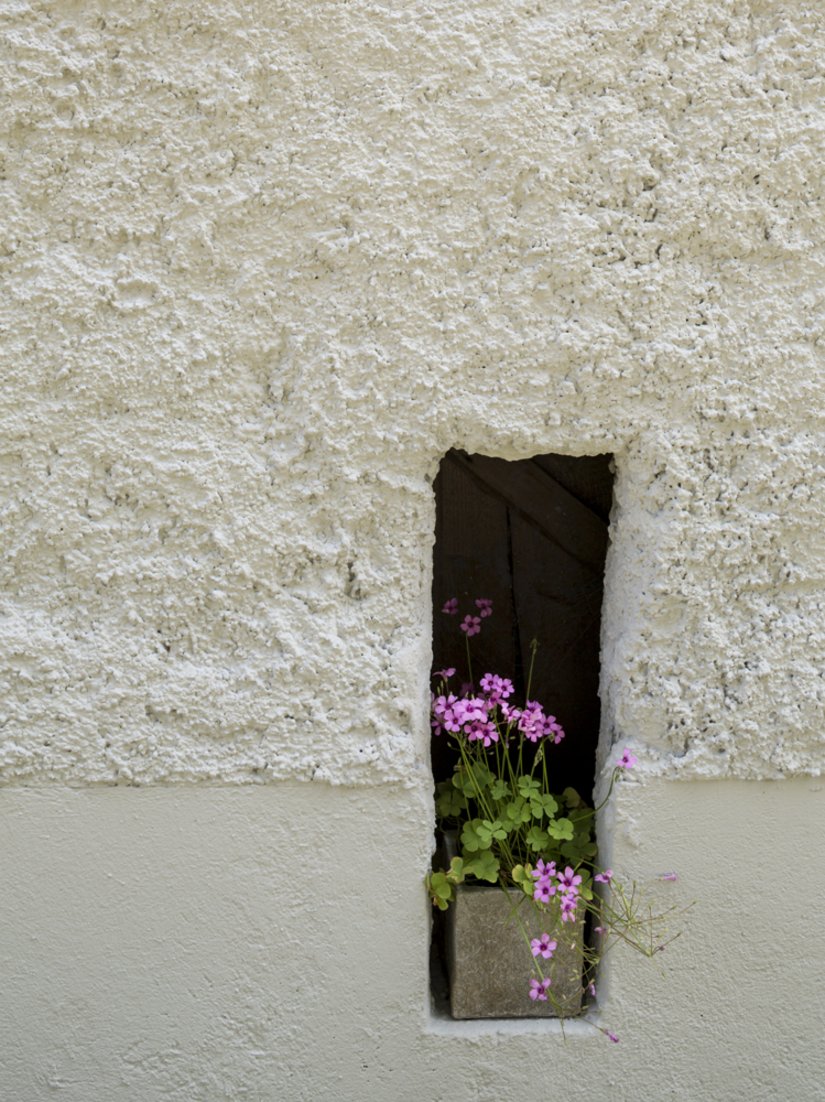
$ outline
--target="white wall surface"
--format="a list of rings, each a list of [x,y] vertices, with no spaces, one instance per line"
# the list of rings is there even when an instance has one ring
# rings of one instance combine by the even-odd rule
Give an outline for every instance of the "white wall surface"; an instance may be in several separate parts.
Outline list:
[[[600,979],[602,1006],[593,1019],[620,1034],[615,1046],[593,1027],[576,1022],[562,1038],[557,1023],[457,1023],[431,1017],[427,990],[428,907],[420,886],[431,842],[421,801],[408,790],[293,783],[253,787],[7,789],[0,804],[3,1013],[0,1017],[0,1096],[12,1102],[55,1098],[70,1102],[318,1099],[483,1102],[522,1097],[765,1101],[822,1098],[820,1043],[825,1020],[820,984],[825,958],[816,916],[823,903],[820,850],[825,814],[821,783],[803,779],[779,782],[629,782],[619,786],[612,861],[664,904],[696,903],[684,936],[653,962],[618,956]],[[658,874],[677,869],[677,883],[661,883]]]
[[[0,950],[6,971],[0,1093],[12,1099],[410,1098],[500,1098],[505,1075],[532,1094],[575,1060],[619,1097],[758,1098],[821,1098],[815,917],[822,907],[824,605],[822,200],[825,13],[815,1],[682,0],[411,3],[10,2],[1,7],[0,324],[0,808],[5,866]],[[638,777],[623,788],[602,845],[632,879],[678,865],[677,891],[698,904],[661,986],[629,963],[606,978],[619,1047],[586,1030],[566,1044],[519,1026],[492,1033],[426,1023],[426,905],[422,886],[433,830],[427,718],[434,473],[451,446],[515,459],[546,452],[615,453],[616,485],[603,619],[602,762],[625,740],[640,757]],[[284,883],[299,854],[307,884]],[[332,831],[318,828],[317,804],[335,818]]]

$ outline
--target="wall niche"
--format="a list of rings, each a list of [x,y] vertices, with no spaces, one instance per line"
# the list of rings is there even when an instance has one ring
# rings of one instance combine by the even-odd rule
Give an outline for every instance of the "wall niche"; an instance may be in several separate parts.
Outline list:
[[[457,597],[462,617],[480,596],[493,600],[493,615],[483,620],[483,630],[470,641],[475,678],[489,671],[514,680],[516,701],[524,701],[532,640],[539,640],[530,695],[558,718],[567,736],[553,751],[554,787],[559,791],[570,785],[589,801],[593,790],[600,717],[599,686],[600,621],[613,484],[612,455],[587,456],[544,455],[525,460],[510,461],[452,450],[445,456],[435,482],[436,510],[433,591],[433,669],[456,666],[459,679],[466,680],[466,662],[458,618],[441,613],[446,599]],[[432,739],[433,774],[436,782],[450,776],[455,760],[447,738]]]

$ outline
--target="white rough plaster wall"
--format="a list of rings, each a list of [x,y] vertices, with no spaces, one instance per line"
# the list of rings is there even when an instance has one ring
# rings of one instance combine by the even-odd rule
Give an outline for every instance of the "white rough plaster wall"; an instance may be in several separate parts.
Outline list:
[[[814,935],[822,898],[823,667],[825,663],[823,462],[825,10],[819,2],[742,0],[359,2],[6,2],[0,4],[0,356],[0,770],[4,999],[0,1096],[13,1102],[333,1098],[489,1100],[535,1094],[548,1076],[537,1051],[566,1077],[576,1061],[615,1098],[816,1099],[823,1002],[810,983],[824,964]],[[678,864],[682,897],[700,901],[664,986],[631,962],[604,976],[606,1020],[629,1038],[619,1047],[575,1028],[569,1042],[529,1026],[459,1027],[428,1018],[424,876],[433,836],[427,717],[433,476],[451,446],[515,459],[545,452],[615,453],[617,475],[603,625],[603,759],[616,739],[634,742],[640,774],[617,795],[603,852],[639,880]],[[392,887],[367,900],[373,879]]]
[[[7,783],[325,778],[335,782],[425,784],[432,476],[450,446],[514,457],[549,452],[615,452],[619,478],[603,666],[610,733],[642,739],[657,770],[762,777],[821,770],[823,619],[823,281],[822,186],[825,17],[821,4],[647,0],[630,4],[513,2],[401,3],[16,3],[3,5],[3,334],[2,484],[3,594],[2,776]]]

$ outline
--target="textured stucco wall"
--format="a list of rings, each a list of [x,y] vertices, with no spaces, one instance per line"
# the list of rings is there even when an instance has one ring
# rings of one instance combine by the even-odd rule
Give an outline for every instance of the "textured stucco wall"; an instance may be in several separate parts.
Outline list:
[[[9,5],[6,10],[4,91],[2,500],[3,504],[3,778],[79,781],[316,777],[355,782],[418,781],[423,767],[433,472],[451,445],[513,457],[548,451],[615,451],[619,475],[605,670],[611,712],[622,734],[642,736],[663,762],[743,777],[821,768],[823,308],[822,304],[823,12],[817,3],[454,4],[440,12],[426,5],[162,3]]]
[[[410,3],[10,2],[0,7],[0,227],[2,398],[0,409],[0,805],[14,811],[15,885],[38,848],[39,788],[45,788],[82,877],[89,826],[72,819],[72,787],[159,784],[155,798],[251,782],[259,800],[284,801],[295,822],[272,829],[279,846],[294,844],[316,793],[338,787],[343,859],[357,864],[365,806],[381,831],[410,817],[411,840],[383,860],[406,884],[401,918],[416,960],[404,991],[368,985],[373,1031],[418,1007],[426,927],[420,885],[432,828],[426,718],[434,473],[450,446],[518,459],[541,452],[615,453],[617,474],[603,624],[603,756],[617,740],[632,740],[640,759],[637,834],[664,829],[643,792],[678,789],[686,819],[661,835],[674,848],[686,829],[696,851],[724,854],[766,780],[796,794],[823,770],[825,506],[823,502],[823,213],[825,13],[816,1],[679,0]],[[194,1030],[191,1046],[238,1087],[268,994],[229,986],[215,1004],[246,1040]],[[99,1098],[223,1098],[220,1077],[188,1094],[162,1060],[144,1092],[127,1076]],[[722,825],[693,824],[690,793],[711,779],[738,804]],[[661,1044],[675,1046],[702,997],[701,972],[680,984]],[[348,975],[344,964],[316,995],[309,979],[283,999],[310,1020]],[[128,923],[111,934],[111,954],[151,970],[155,941],[134,941]],[[267,895],[253,897],[242,931],[253,957],[270,937]],[[813,1037],[809,1004],[791,995],[789,978],[781,994],[791,1033]],[[780,867],[779,849],[740,854],[742,884]],[[295,962],[305,912],[280,909],[276,934]],[[280,1037],[284,1067],[310,1066],[307,1042],[293,1031]],[[107,814],[128,839],[132,790],[113,790]],[[333,1080],[315,1066],[294,1097],[322,1098]],[[69,969],[64,1003],[65,1044],[83,977]],[[693,936],[713,951],[714,912],[702,911]],[[800,830],[810,838],[822,797],[810,797]],[[215,948],[204,930],[187,951],[204,962]],[[727,964],[749,960],[739,938],[724,942]],[[7,938],[17,948],[28,935],[23,907]],[[387,952],[389,929],[373,916],[370,937]],[[475,1039],[449,1040],[468,1069]],[[410,1069],[423,1069],[433,1054],[415,1041]],[[352,915],[341,943],[350,955],[358,924]],[[171,1012],[149,999],[153,1030]],[[115,849],[127,862],[155,851]],[[810,1077],[794,1097],[816,1097]],[[135,1023],[118,1016],[121,1040]]]

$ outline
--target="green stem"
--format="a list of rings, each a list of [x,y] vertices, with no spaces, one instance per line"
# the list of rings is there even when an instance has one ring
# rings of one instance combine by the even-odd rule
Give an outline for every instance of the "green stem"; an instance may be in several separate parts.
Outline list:
[[[468,675],[471,686],[473,692],[475,692],[474,681],[472,669],[472,665],[469,640],[469,634],[465,632],[464,635],[468,669]]]
[[[618,775],[620,771],[618,767],[614,767],[611,778],[610,784],[607,792],[601,803],[596,807],[593,810],[594,815],[604,807],[608,801],[610,797]]]
[[[531,655],[526,692],[525,703],[530,700],[530,696],[532,680],[537,649],[538,647],[538,641],[535,637],[530,644],[530,649]]]

